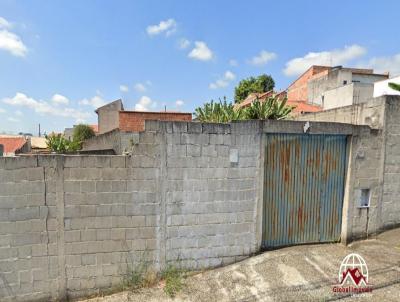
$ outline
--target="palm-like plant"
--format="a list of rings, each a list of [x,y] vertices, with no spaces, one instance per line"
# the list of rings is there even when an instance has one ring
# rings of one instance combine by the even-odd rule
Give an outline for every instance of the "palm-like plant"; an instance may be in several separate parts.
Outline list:
[[[231,121],[240,120],[263,119],[283,119],[288,117],[294,108],[286,105],[287,100],[285,99],[281,101],[275,95],[262,102],[258,99],[251,104],[250,107],[244,108],[235,108],[233,104],[226,101],[226,99],[223,101],[216,102],[212,101],[203,105],[203,107],[199,107],[195,109],[195,117],[200,121],[205,122],[226,123]]]
[[[393,82],[389,82],[389,84],[388,84],[390,88],[392,88],[394,90],[400,91],[400,84],[398,84]]]
[[[243,116],[243,111],[234,109],[234,104],[227,102],[224,97],[224,101],[219,100],[219,102],[212,101],[203,105],[203,107],[199,107],[195,109],[195,117],[200,121],[206,122],[225,123],[235,120],[240,120]]]
[[[286,118],[289,116],[294,107],[286,105],[287,99],[280,100],[274,96],[267,98],[263,103],[258,99],[251,103],[249,107],[245,109],[245,113],[246,119],[271,119],[278,120]]]

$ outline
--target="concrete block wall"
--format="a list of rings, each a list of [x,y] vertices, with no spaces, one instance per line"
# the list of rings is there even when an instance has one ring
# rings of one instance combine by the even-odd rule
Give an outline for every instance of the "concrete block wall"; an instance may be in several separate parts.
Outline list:
[[[368,127],[358,128],[357,133],[350,138],[348,147],[349,159],[344,207],[343,211],[344,215],[343,224],[343,230],[345,234],[342,238],[345,242],[360,238],[365,238],[378,232],[381,228],[382,190],[383,152],[384,136],[382,130],[375,130]],[[360,203],[361,193],[363,189],[370,189],[370,207],[361,207]]]
[[[259,129],[253,128],[251,123],[247,124],[208,124],[175,122],[161,125],[166,127],[165,139],[166,143],[165,191],[166,217],[166,263],[178,263],[183,266],[196,269],[217,266],[234,262],[257,251],[256,227],[257,221],[261,221],[261,213],[257,213],[257,208],[261,161],[260,156],[261,135]],[[238,162],[231,162],[229,156],[235,152],[238,156]]]
[[[382,97],[378,98],[375,98],[365,103],[342,107],[323,111],[314,113],[308,113],[300,115],[295,117],[295,120],[308,121],[316,121],[333,122],[346,123],[358,125],[367,125],[375,129],[382,129],[384,126],[384,115],[385,111],[386,97]]]
[[[54,299],[73,298],[98,293],[102,289],[108,289],[121,285],[125,275],[140,263],[147,262],[151,268],[159,269],[159,259],[157,235],[159,227],[159,202],[155,193],[159,162],[153,156],[142,162],[135,156],[37,156],[14,158],[0,158],[0,301],[45,301]]]
[[[264,147],[266,133],[303,133],[304,122],[290,121],[253,121],[224,124],[146,121],[146,131],[139,133],[129,156],[60,156],[56,155],[9,158],[0,158],[0,301],[45,300],[84,296],[121,285],[123,276],[140,263],[146,262],[156,270],[160,270],[171,264],[193,269],[213,267],[234,262],[257,252],[261,246],[263,201]],[[384,223],[397,224],[400,214],[396,197],[399,193],[395,183],[400,174],[398,167],[398,126],[387,127],[387,132],[364,126],[310,122],[308,134],[343,134],[349,136],[349,160],[344,209],[344,238],[361,237],[380,229]],[[371,208],[359,209],[356,203],[359,188],[371,188]],[[394,112],[388,119],[388,123],[400,119]],[[393,112],[398,104],[393,102]]]
[[[384,168],[383,197],[382,195],[382,215],[381,220],[384,228],[388,228],[400,225],[400,202],[399,198],[400,194],[400,96],[387,96],[386,118],[385,129],[385,150],[384,159],[385,163]]]
[[[45,299],[56,296],[57,292],[59,271],[57,253],[57,246],[58,240],[57,235],[56,202],[53,189],[48,188],[45,179],[45,168],[39,167],[36,156],[29,158],[0,158],[0,297],[0,301],[30,301],[38,299]]]
[[[138,143],[139,133],[135,132],[124,132],[117,129],[106,133],[100,134],[89,139],[84,141],[83,144],[82,151],[87,153],[96,154],[102,154],[99,152],[104,152],[108,151],[108,154],[112,154],[121,155],[131,150],[133,145]]]
[[[122,284],[123,276],[141,262],[148,262],[157,267],[158,257],[156,239],[158,220],[158,207],[155,194],[156,168],[149,166],[143,167],[141,163],[132,158],[122,156],[114,157],[75,156],[65,158],[63,173],[64,209],[64,246],[66,287],[70,297],[87,295],[93,293],[97,293],[99,289],[116,287]]]

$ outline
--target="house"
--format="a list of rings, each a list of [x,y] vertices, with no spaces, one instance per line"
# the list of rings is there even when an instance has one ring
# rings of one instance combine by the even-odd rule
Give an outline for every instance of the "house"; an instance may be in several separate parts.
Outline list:
[[[116,129],[122,130],[120,131],[137,132],[144,131],[145,120],[175,121],[192,121],[192,113],[175,112],[169,111],[152,112],[146,111],[131,111],[125,110],[122,101],[120,99],[103,106],[95,110],[98,116],[98,120],[99,134],[103,134]]]
[[[0,145],[2,145],[3,152],[0,156],[15,156],[16,154],[30,152],[31,148],[30,147],[30,141],[23,136],[1,135],[0,138]]]
[[[379,97],[385,95],[400,95],[400,91],[395,90],[390,87],[389,88],[389,83],[393,83],[400,84],[400,76],[398,76],[385,80],[379,81],[374,83],[374,90],[373,97]]]
[[[36,153],[34,154],[41,153],[48,153],[49,151],[48,146],[47,148],[46,138],[44,137],[37,137],[31,136],[33,137],[29,137],[30,141],[31,149],[31,153]]]
[[[281,100],[287,97],[287,91],[282,91],[277,93],[272,90],[267,92],[261,93],[252,93],[244,100],[241,103],[235,104],[235,108],[241,108],[250,106],[254,101],[258,99],[262,102],[268,98],[274,96]],[[308,113],[321,111],[322,107],[315,105],[309,104],[305,101],[301,100],[296,101],[294,100],[287,100],[287,105],[294,107],[293,112],[296,115],[304,113]]]
[[[84,153],[109,154],[122,154],[132,147],[134,143],[138,141],[138,133],[145,130],[145,120],[173,121],[192,121],[192,114],[185,112],[162,111],[158,112],[140,111],[133,111],[125,110],[121,99],[119,99],[103,106],[95,110],[98,116],[98,135],[83,142],[82,151]]]
[[[381,74],[376,73],[371,69],[348,68],[340,66],[333,67],[327,66],[312,66],[290,85],[287,90],[288,102],[298,101],[305,102],[308,104],[319,106],[324,110],[352,105],[365,102],[373,98],[374,84],[379,81],[388,79],[389,75],[387,73]]]

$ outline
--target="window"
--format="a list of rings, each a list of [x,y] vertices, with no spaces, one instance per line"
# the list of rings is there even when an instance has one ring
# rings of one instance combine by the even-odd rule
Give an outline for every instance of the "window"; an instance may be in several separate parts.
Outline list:
[[[343,85],[347,85],[347,80],[344,80],[343,83]]]
[[[370,206],[370,189],[362,189],[360,190],[359,207],[362,208],[366,208]]]

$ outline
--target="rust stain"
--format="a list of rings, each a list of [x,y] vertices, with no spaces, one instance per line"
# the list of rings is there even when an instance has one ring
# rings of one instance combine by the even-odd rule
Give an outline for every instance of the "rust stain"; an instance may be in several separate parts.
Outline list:
[[[320,152],[321,151],[317,150],[315,160],[316,167],[319,168],[320,166]]]
[[[299,228],[302,232],[304,229],[303,212],[303,203],[302,203],[299,208],[298,211],[298,218]]]

